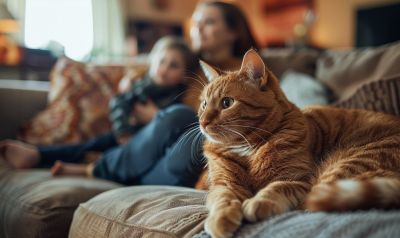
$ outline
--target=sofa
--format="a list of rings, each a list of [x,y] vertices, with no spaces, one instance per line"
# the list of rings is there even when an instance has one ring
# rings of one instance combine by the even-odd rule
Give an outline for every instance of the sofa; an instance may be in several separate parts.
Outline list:
[[[61,177],[53,178],[46,168],[16,171],[10,168],[4,161],[0,160],[0,237],[85,237],[209,237],[202,228],[208,213],[205,204],[207,192],[199,189],[155,185],[151,186],[123,186],[119,184],[94,178]],[[269,67],[280,79],[282,87],[292,101],[302,107],[313,104],[326,104],[348,108],[358,108],[383,112],[400,116],[400,41],[385,46],[341,51],[334,50],[294,49],[267,49],[259,51]],[[400,210],[371,210],[344,213],[312,213],[305,211],[293,211],[253,224],[244,221],[234,237],[400,237]],[[82,104],[82,98],[65,104],[66,86],[55,87],[70,81],[60,80],[60,75],[53,71],[51,84],[38,95],[25,88],[14,88],[0,81],[0,90],[9,92],[7,97],[33,97],[30,101],[8,100],[18,105],[12,107],[33,108],[10,118],[2,118],[3,126],[22,124],[18,133],[13,136],[32,142],[48,143],[75,142],[94,135],[99,131],[108,129],[107,123],[97,123],[105,115],[93,109],[96,116],[82,116],[79,110],[73,111],[72,120],[63,118],[62,121],[70,123],[68,127],[60,133],[52,134],[54,125],[45,126],[45,122],[62,107],[71,114],[71,107],[89,107],[94,100]],[[100,95],[106,98],[111,96],[117,81],[112,79],[122,76],[121,68],[112,67],[111,73],[103,73],[103,68],[92,71],[82,67],[83,73],[69,74],[72,78],[84,75],[94,78],[101,74],[103,79],[91,81],[90,85],[103,88]],[[80,85],[69,92],[80,92],[79,96],[84,97],[91,90],[82,93],[85,87]],[[101,124],[94,129],[87,127],[88,124]],[[2,105],[0,110],[12,110]],[[106,89],[98,83],[108,85]],[[6,111],[2,111],[0,115],[7,115]],[[19,93],[9,93],[16,89]],[[30,117],[30,121],[22,122]]]

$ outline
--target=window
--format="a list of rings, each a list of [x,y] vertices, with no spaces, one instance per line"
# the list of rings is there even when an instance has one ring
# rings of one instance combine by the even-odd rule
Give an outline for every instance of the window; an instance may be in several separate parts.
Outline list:
[[[25,33],[25,45],[30,48],[46,48],[52,42],[57,42],[63,46],[67,56],[77,60],[81,60],[93,49],[93,28],[92,5],[92,0],[26,0]]]

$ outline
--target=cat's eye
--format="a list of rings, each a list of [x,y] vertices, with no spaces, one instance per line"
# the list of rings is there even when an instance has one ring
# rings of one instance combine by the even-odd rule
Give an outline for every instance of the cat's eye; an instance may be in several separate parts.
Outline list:
[[[206,108],[207,104],[206,100],[205,99],[202,103],[202,105],[201,105],[203,110]]]
[[[234,102],[234,99],[229,97],[226,97],[222,99],[222,106],[225,110],[226,109],[232,106]]]

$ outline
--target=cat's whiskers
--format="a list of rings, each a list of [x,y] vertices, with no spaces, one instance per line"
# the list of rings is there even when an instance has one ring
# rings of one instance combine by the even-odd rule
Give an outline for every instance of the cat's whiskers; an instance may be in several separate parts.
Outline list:
[[[201,78],[198,78],[190,76],[186,76],[185,79],[192,79],[196,81],[198,83],[204,87],[207,85],[203,82],[202,82]],[[195,76],[199,77],[199,76],[195,74]]]
[[[224,129],[229,131],[240,136],[240,137],[244,139],[245,143],[248,145],[247,149],[244,147],[241,146],[244,144],[241,144],[231,147],[233,150],[233,152],[235,152],[243,156],[246,156],[250,154],[254,149],[253,147],[246,137],[239,132],[236,131],[236,130],[222,126]],[[238,145],[240,148],[239,152],[238,150]]]
[[[237,125],[229,124],[229,126],[236,127],[240,127],[247,128],[256,129],[258,128],[247,126]],[[266,142],[265,138],[261,136],[261,135],[254,131],[251,132],[254,134],[264,142]]]
[[[199,129],[194,140],[192,143],[192,146],[196,147],[195,148],[199,149],[199,153],[201,156],[199,162],[204,164],[204,167],[208,166],[207,165],[207,161],[206,157],[202,156],[202,147],[204,140],[204,138]],[[194,151],[193,148],[190,150]],[[194,142],[195,144],[193,145],[193,142]]]
[[[186,89],[180,93],[176,96],[175,96],[174,100],[175,100],[182,95],[185,94],[187,95],[187,93],[194,89],[199,91],[201,94],[202,90],[203,89],[196,88],[192,88],[190,89]],[[189,97],[193,97],[193,96],[197,97],[197,95],[190,95],[189,93]]]
[[[223,131],[224,128],[222,126],[216,125],[216,127],[220,130],[217,132],[221,133],[224,137],[227,137],[225,133]]]
[[[187,88],[193,90],[195,90],[193,89],[200,91],[198,92],[202,92],[205,86],[193,84],[192,84]]]
[[[207,140],[213,143],[219,144],[223,143],[219,141],[214,138],[210,135],[205,130],[200,127],[200,130],[203,135],[204,135]]]
[[[183,141],[184,140],[188,139],[187,137],[191,136],[192,135],[197,133],[196,129],[198,129],[198,126],[196,125],[194,125],[186,131],[184,133],[179,139],[177,142],[178,146],[179,144],[179,149],[181,149]]]
[[[196,122],[190,124],[191,128],[190,128],[181,136],[177,142],[178,144],[178,150],[182,150],[183,143],[188,143],[189,139],[191,142],[190,148],[191,154],[191,160],[196,164],[201,164],[205,162],[205,158],[204,157],[198,158],[199,153],[200,154],[202,138],[202,134],[200,132],[199,124],[200,123]]]
[[[227,125],[234,126],[243,127],[259,130],[263,132],[265,132],[269,134],[269,135],[273,135],[273,133],[267,130],[257,127],[249,126],[245,125],[231,124],[232,123],[240,121],[251,121],[249,120],[235,120],[233,121],[229,121],[224,123],[223,125]]]

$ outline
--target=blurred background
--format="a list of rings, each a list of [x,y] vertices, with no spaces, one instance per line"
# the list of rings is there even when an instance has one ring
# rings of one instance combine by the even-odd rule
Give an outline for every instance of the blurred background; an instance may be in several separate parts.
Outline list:
[[[40,74],[47,74],[58,58],[64,55],[78,61],[91,62],[121,63],[150,50],[156,40],[164,35],[172,34],[187,37],[191,22],[191,16],[199,0],[33,0],[0,0],[0,77],[18,77],[24,79],[38,79],[47,78]],[[400,0],[232,0],[228,1],[240,7],[246,15],[257,41],[262,48],[283,47],[305,47],[321,49],[336,48],[348,48],[380,45],[400,39]],[[15,65],[19,67],[18,75],[13,75]]]

